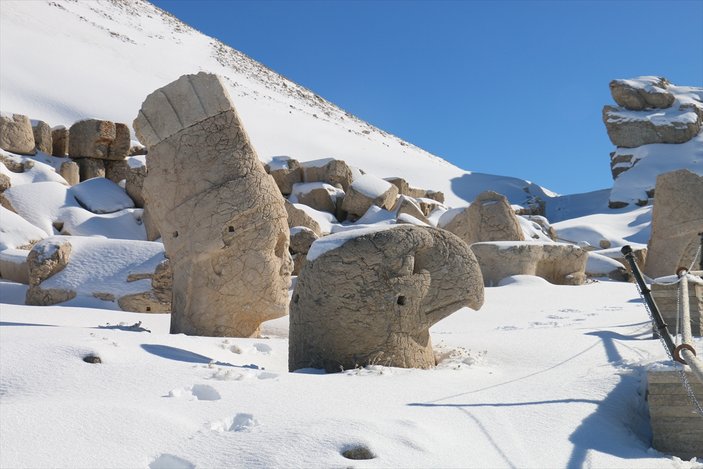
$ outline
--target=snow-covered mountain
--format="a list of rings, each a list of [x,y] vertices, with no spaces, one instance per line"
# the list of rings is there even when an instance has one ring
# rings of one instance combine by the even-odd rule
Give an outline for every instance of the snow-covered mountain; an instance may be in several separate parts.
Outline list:
[[[468,172],[361,120],[234,49],[191,28],[169,14],[142,0],[96,0],[87,2],[66,0],[3,1],[0,22],[0,84],[0,102],[3,111],[24,114],[52,125],[69,125],[82,118],[93,117],[131,124],[147,94],[184,74],[207,70],[225,77],[238,110],[261,159],[265,162],[278,155],[288,155],[302,162],[334,156],[380,177],[401,176],[414,185],[444,192],[449,205],[465,205],[483,190],[492,189],[504,194],[515,204],[521,204],[531,197],[551,198],[553,193],[525,180]]]

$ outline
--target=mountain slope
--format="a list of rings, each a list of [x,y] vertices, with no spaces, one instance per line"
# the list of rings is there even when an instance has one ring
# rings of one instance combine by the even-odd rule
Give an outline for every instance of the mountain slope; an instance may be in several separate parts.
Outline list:
[[[241,53],[189,27],[172,16],[143,0],[99,0],[87,2],[72,0],[40,1],[3,1],[0,7],[0,101],[3,111],[20,113],[56,125],[69,125],[82,118],[93,117],[131,124],[146,94],[184,74],[205,71],[221,74],[230,85],[230,91],[261,159],[265,162],[278,155],[286,155],[305,161],[334,156],[378,176],[400,176],[417,186],[444,191],[449,205],[466,205],[477,193],[489,188],[502,192],[518,205],[535,196],[548,200],[552,193],[524,180],[469,173],[425,151],[362,121]]]

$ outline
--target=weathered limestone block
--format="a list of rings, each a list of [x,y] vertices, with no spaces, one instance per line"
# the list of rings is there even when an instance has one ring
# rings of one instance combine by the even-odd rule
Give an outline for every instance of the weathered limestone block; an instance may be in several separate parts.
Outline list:
[[[298,276],[301,271],[307,260],[306,254],[299,253],[292,256],[293,262],[293,268],[292,275]]]
[[[401,195],[397,200],[395,205],[392,210],[396,215],[397,218],[404,214],[409,215],[417,219],[426,224],[430,224],[429,220],[428,220],[417,202],[411,197]]]
[[[405,225],[395,225],[377,230],[358,230],[330,235],[315,242],[308,254],[305,266],[300,273],[291,303],[289,345],[289,370],[293,371],[302,368],[322,368],[331,372],[372,364],[405,367],[429,368],[436,364],[428,329],[433,324],[465,306],[477,309],[483,304],[483,283],[478,263],[466,244],[453,234],[439,229]]]
[[[316,241],[319,237],[313,230],[302,226],[297,226],[290,229],[290,250],[291,254],[307,254],[312,243]]]
[[[25,284],[29,284],[29,270],[27,260],[27,258],[29,251],[22,249],[12,249],[5,249],[0,251],[0,278],[9,281]]]
[[[354,175],[352,169],[342,160],[331,159],[327,160],[319,160],[308,162],[302,164],[303,178],[303,182],[323,182],[330,185],[339,187],[346,192],[354,179]]]
[[[532,275],[541,277],[553,284],[562,285],[582,285],[586,279],[585,271],[589,253],[577,246],[568,244],[525,241],[511,241],[499,242],[481,242],[472,244],[471,249],[479,262],[486,286],[495,286],[504,278],[515,275]]]
[[[609,137],[614,145],[621,147],[632,148],[647,144],[660,143],[683,143],[688,141],[696,135],[701,129],[701,116],[694,107],[681,106],[678,111],[667,111],[668,114],[665,119],[660,117],[657,111],[635,115],[633,111],[628,111],[621,108],[605,105],[601,114]]]
[[[444,194],[440,191],[427,190],[410,186],[410,185],[405,179],[398,177],[389,177],[384,179],[397,187],[400,195],[404,195],[418,199],[421,198],[425,198],[434,200],[440,203],[444,203]]]
[[[282,194],[286,196],[291,194],[293,189],[293,185],[302,182],[302,169],[298,161],[294,159],[285,157],[274,157],[271,162],[265,165],[266,170],[273,178]]]
[[[148,207],[144,207],[142,215],[142,221],[144,225],[146,233],[146,239],[149,241],[154,241],[160,238],[161,234],[159,229],[154,219],[151,215]]]
[[[126,176],[126,180],[125,189],[128,195],[131,197],[135,204],[135,206],[140,208],[144,207],[143,189],[143,185],[147,172],[146,166],[137,166],[135,167],[129,167]]]
[[[104,160],[108,159],[115,160],[123,159],[127,156],[130,146],[130,135],[128,125],[95,119],[87,119],[73,124],[69,130],[69,155],[73,158],[91,158]]]
[[[145,292],[123,296],[117,299],[118,304],[122,310],[127,311],[150,313],[165,313],[171,311],[172,286],[173,278],[169,260],[167,259],[159,264],[151,277],[151,290]],[[138,280],[138,277],[133,280]]]
[[[313,231],[318,237],[322,235],[322,231],[318,222],[309,215],[302,209],[298,208],[292,203],[285,199],[285,207],[287,214],[288,224],[289,228],[300,226],[305,227]]]
[[[682,385],[679,371],[673,369],[668,371],[664,370],[648,370],[648,382],[647,399],[649,407],[650,420],[652,431],[652,447],[661,452],[677,456],[685,461],[703,457],[703,418],[695,412],[685,389]],[[695,395],[699,396],[703,395],[703,384],[698,381],[691,371],[687,371],[687,378]]]
[[[350,186],[344,197],[342,205],[342,209],[350,215],[356,217],[362,217],[370,207],[374,205],[390,210],[395,204],[398,193],[398,188],[394,185],[382,179],[369,174],[366,174],[356,179]]]
[[[50,126],[45,121],[35,121],[32,125],[33,134],[35,142],[35,149],[50,155],[53,153],[52,131]]]
[[[40,283],[64,269],[68,263],[70,257],[72,246],[67,240],[54,239],[42,240],[34,245],[27,256],[30,288],[26,292],[25,304],[39,306],[55,304],[69,300],[76,296],[76,291],[60,289],[42,289]]]
[[[171,332],[195,335],[248,337],[257,335],[261,322],[283,316],[287,313],[288,289],[292,264],[288,250],[289,241],[286,212],[283,199],[272,178],[266,173],[247,136],[221,79],[215,75],[201,73],[184,76],[148,95],[133,125],[141,142],[147,145],[147,175],[144,181],[143,194],[148,208],[162,234],[165,250],[173,271],[173,292]]]
[[[677,269],[682,266],[688,267],[693,261],[700,242],[699,233],[703,232],[703,177],[685,169],[662,174],[657,177],[655,189],[656,194],[652,216],[652,229],[648,247],[647,259],[643,270],[651,278],[675,274]]]
[[[105,160],[105,177],[116,183],[116,184],[123,180],[127,180],[127,176],[130,171],[129,165],[126,159],[119,160]]]
[[[26,154],[35,154],[35,142],[31,122],[27,116],[15,114],[0,113],[0,148],[13,153]]]
[[[669,108],[673,104],[675,99],[674,95],[667,90],[669,83],[664,77],[649,77],[648,84],[644,86],[630,80],[612,80],[609,85],[612,97],[618,105],[622,106],[629,110],[643,110],[647,108]]]
[[[70,186],[74,186],[80,182],[80,168],[78,164],[74,161],[64,161],[61,165],[59,169],[59,173],[67,182]]]
[[[84,181],[90,179],[98,177],[105,177],[105,161],[101,159],[89,158],[74,158],[79,167],[79,171],[80,181]]]
[[[308,206],[317,210],[333,214],[337,213],[337,199],[344,197],[343,191],[326,183],[318,182],[294,184],[292,190],[292,195],[291,200]]]
[[[523,241],[525,238],[518,219],[506,197],[493,191],[485,191],[478,195],[470,206],[452,217],[441,217],[438,226],[455,234],[470,245],[477,242],[500,241]]]
[[[62,126],[57,126],[52,129],[52,156],[64,157],[68,155],[69,145],[69,130]]]

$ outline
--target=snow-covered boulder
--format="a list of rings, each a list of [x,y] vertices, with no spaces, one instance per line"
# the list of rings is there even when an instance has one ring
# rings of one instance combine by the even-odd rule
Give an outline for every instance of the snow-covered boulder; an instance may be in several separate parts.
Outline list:
[[[658,143],[680,144],[688,141],[700,131],[701,125],[701,116],[693,105],[682,105],[678,107],[665,110],[633,111],[606,105],[602,114],[609,138],[613,144],[619,147],[633,148],[643,145]]]
[[[81,206],[93,213],[99,214],[112,213],[125,209],[134,208],[134,203],[122,188],[109,179],[103,178],[93,178],[76,185],[72,187],[69,191],[75,198]]]
[[[343,190],[323,182],[311,182],[307,183],[299,183],[293,185],[291,194],[288,200],[293,203],[298,203],[306,205],[316,210],[326,212],[333,214],[337,214],[339,205],[338,199],[342,199],[345,195]]]
[[[536,241],[497,241],[495,242],[481,242],[472,244],[471,249],[479,262],[486,286],[495,286],[504,278],[515,275],[532,275],[541,277],[553,284],[562,285],[579,285],[585,282],[586,277],[585,272],[588,255],[586,251],[577,246],[563,243],[551,243]]]
[[[69,239],[56,237],[43,240],[33,246],[27,257],[29,283],[30,287],[27,291],[25,303],[29,305],[36,305],[41,306],[55,304],[70,300],[76,296],[76,292],[65,285],[53,285],[49,287],[39,287],[43,282],[64,269],[68,264],[72,249]]]
[[[26,220],[16,213],[0,205],[0,240],[0,251],[7,249],[11,249],[23,247],[28,250],[30,245],[48,236],[46,232]]]
[[[430,326],[464,306],[479,309],[483,302],[483,284],[477,261],[466,244],[453,234],[436,228],[424,228],[411,225],[394,225],[347,231],[322,238],[314,243],[308,254],[308,261],[298,278],[291,303],[289,345],[289,369],[293,371],[302,368],[322,368],[330,372],[372,364],[405,367],[429,368],[436,365],[428,330]]]
[[[307,212],[315,209],[306,210],[306,206],[302,204],[294,204],[287,200],[285,202],[289,229],[290,228],[303,226],[311,230],[318,236],[323,234],[320,224],[316,218],[307,213]],[[322,212],[314,211],[318,214],[327,212]],[[330,229],[326,229],[326,233],[329,233]]]
[[[477,242],[488,241],[521,241],[525,239],[522,229],[517,216],[506,197],[493,191],[485,191],[477,196],[475,200],[468,207],[449,211],[439,219],[439,227],[456,234],[469,245]]]
[[[342,204],[342,210],[346,212],[350,215],[357,218],[363,216],[370,207],[374,205],[390,210],[395,204],[398,193],[398,188],[394,185],[382,179],[370,174],[366,174],[353,181],[345,195]]]
[[[27,258],[30,251],[23,249],[5,249],[0,251],[0,279],[25,284],[29,284],[29,272]]]
[[[302,168],[297,160],[283,156],[275,157],[268,163],[265,166],[266,171],[272,176],[282,194],[286,196],[291,194],[294,184],[302,182]]]
[[[2,113],[0,115],[0,149],[15,153],[24,154],[35,154],[35,147],[34,136],[30,120],[27,116],[19,114]]]
[[[311,245],[320,237],[312,230],[303,226],[296,226],[290,229],[290,250],[291,254],[307,254]]]
[[[669,108],[674,102],[675,98],[673,94],[667,90],[669,83],[666,79],[662,77],[646,76],[631,80],[617,79],[610,82],[610,91],[613,98],[618,105],[630,110],[640,111],[649,108]]]
[[[344,161],[330,158],[309,161],[302,163],[303,182],[324,182],[330,185],[340,188],[346,192],[353,180],[360,176]]]

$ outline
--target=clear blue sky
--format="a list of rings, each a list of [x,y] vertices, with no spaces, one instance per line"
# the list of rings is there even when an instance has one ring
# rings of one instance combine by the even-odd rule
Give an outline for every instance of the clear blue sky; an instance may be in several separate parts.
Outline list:
[[[155,0],[155,4],[204,33],[221,40],[352,113],[467,170],[522,177],[564,194],[610,187],[609,154],[613,149],[601,120],[602,105],[612,104],[608,84],[611,79],[647,75],[663,75],[675,84],[703,86],[703,0],[633,1],[267,1]]]

